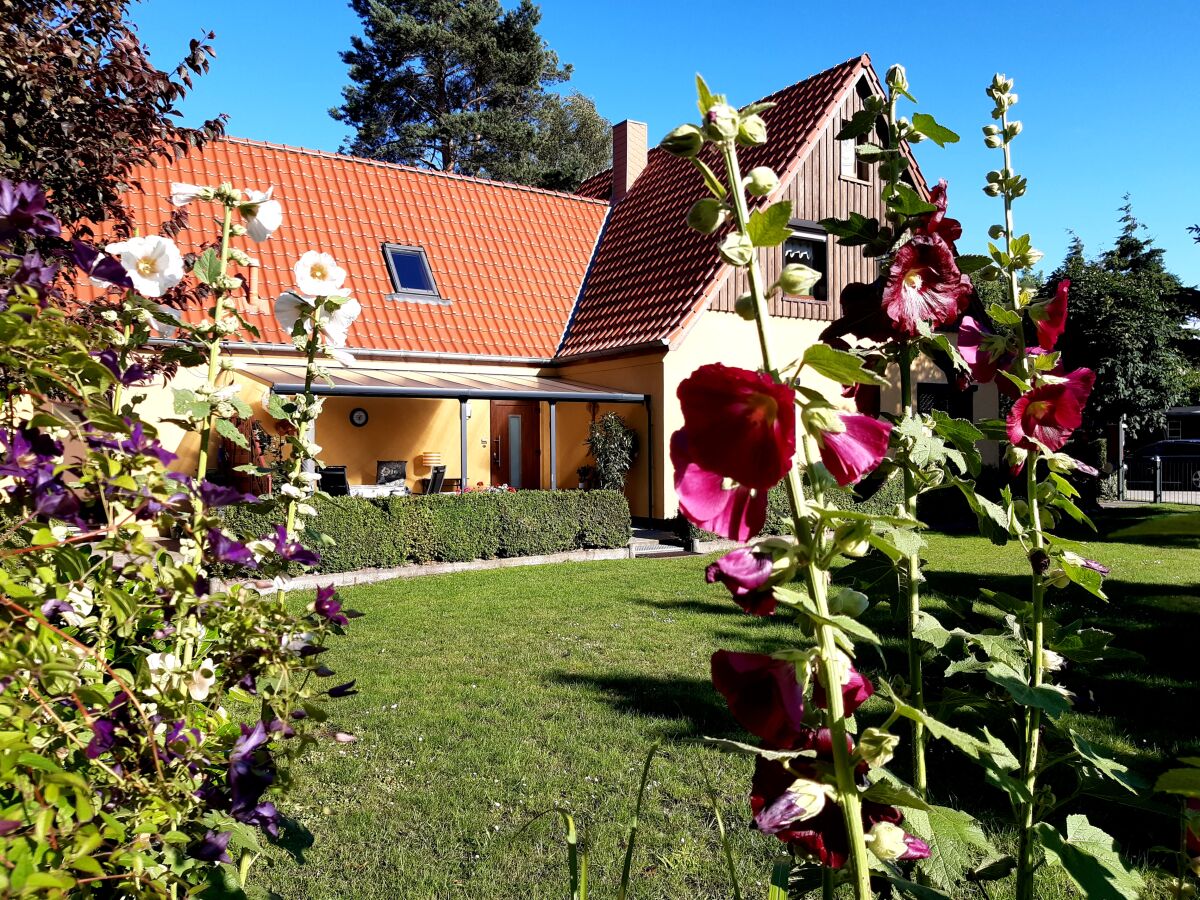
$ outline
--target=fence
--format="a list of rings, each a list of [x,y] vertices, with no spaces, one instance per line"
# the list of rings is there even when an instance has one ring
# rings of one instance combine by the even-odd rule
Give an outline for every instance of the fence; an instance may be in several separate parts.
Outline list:
[[[1200,505],[1200,455],[1172,455],[1128,459],[1124,469],[1122,482],[1119,486],[1120,499]]]

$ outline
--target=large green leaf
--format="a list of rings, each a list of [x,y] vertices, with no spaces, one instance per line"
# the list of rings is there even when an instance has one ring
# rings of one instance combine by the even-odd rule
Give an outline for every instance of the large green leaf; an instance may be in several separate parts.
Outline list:
[[[803,365],[824,376],[842,385],[857,384],[881,384],[885,383],[881,376],[866,368],[859,357],[851,353],[839,350],[822,343],[816,343],[808,346],[803,358]]]
[[[1073,730],[1068,730],[1069,737],[1076,750],[1085,762],[1101,776],[1116,782],[1135,795],[1146,786],[1145,781],[1120,762],[1105,756],[1089,742]],[[1200,777],[1196,783],[1200,786]]]
[[[789,900],[789,881],[792,869],[792,858],[788,856],[779,856],[773,864],[768,895],[768,900]]]
[[[843,126],[835,136],[836,141],[849,140],[871,133],[879,116],[878,112],[872,112],[864,108],[859,110]]]
[[[912,120],[912,128],[931,140],[940,147],[944,147],[948,143],[955,143],[959,142],[959,136],[951,130],[939,124],[932,115],[924,113],[914,113]]]
[[[926,810],[909,809],[906,814],[906,827],[929,844],[930,858],[919,861],[918,868],[938,887],[953,891],[962,882],[966,874],[986,855],[995,855],[995,849],[987,839],[979,823],[965,811],[932,805]]]
[[[1159,792],[1175,794],[1187,797],[1200,799],[1200,769],[1194,768],[1179,768],[1166,771],[1158,779],[1155,785],[1155,791]]]
[[[249,443],[247,438],[241,432],[230,420],[224,419],[216,419],[214,422],[215,428],[220,436],[232,442],[238,446],[245,449],[249,449]]]
[[[757,209],[752,212],[747,227],[748,234],[755,247],[767,247],[781,245],[791,234],[790,222],[792,205],[790,200],[784,200],[773,204],[765,209]]]
[[[936,211],[936,207],[926,201],[911,187],[903,183],[898,183],[895,187],[896,193],[888,201],[889,207],[904,216],[915,216]]]
[[[1005,689],[1016,702],[1023,706],[1039,708],[1051,716],[1056,716],[1068,711],[1071,707],[1070,695],[1059,686],[1045,684],[1035,687],[1029,684],[1021,673],[1006,663],[995,661],[986,669],[986,678]]]
[[[1140,875],[1122,862],[1113,838],[1100,829],[1092,826],[1085,815],[1072,815],[1067,818],[1067,835],[1065,839],[1057,829],[1045,822],[1035,825],[1035,832],[1044,850],[1048,864],[1061,866],[1088,900],[1138,900],[1145,885]]]
[[[215,248],[210,247],[196,258],[192,271],[196,278],[207,285],[214,286],[220,276],[220,258]]]

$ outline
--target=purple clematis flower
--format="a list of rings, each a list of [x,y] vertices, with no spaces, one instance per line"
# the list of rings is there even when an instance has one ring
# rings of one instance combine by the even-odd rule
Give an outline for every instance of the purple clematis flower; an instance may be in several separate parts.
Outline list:
[[[216,862],[232,864],[232,860],[227,851],[232,832],[224,832],[218,833],[209,830],[203,838],[189,847],[188,855],[195,859],[207,862]]]
[[[278,812],[271,802],[260,802],[262,794],[275,781],[275,765],[268,752],[258,752],[266,745],[268,738],[266,727],[260,720],[252,729],[242,724],[242,734],[235,743],[229,759],[229,782],[231,797],[230,814],[238,821],[258,826],[273,836],[277,836]]]
[[[113,286],[128,289],[133,289],[133,282],[119,261],[98,249],[75,239],[72,243],[74,260],[76,264],[90,279],[95,286],[102,287]]]
[[[93,736],[86,749],[86,756],[90,759],[96,759],[113,748],[116,744],[116,738],[115,723],[109,718],[98,718],[93,720],[92,725]]]
[[[342,613],[342,604],[336,597],[336,590],[333,585],[318,587],[317,596],[314,606],[314,611],[332,624],[344,626],[348,625],[348,617]]]
[[[278,525],[273,536],[275,553],[283,560],[294,562],[307,566],[314,566],[320,563],[320,556],[314,551],[307,549],[296,540],[289,540],[286,527]]]
[[[4,292],[3,297],[7,298],[15,293],[15,287],[21,285],[31,289],[37,296],[41,300],[49,289],[58,273],[58,268],[57,264],[45,262],[39,253],[32,252],[23,256],[17,270],[10,278],[8,289]]]
[[[21,234],[55,237],[61,234],[61,227],[57,219],[47,207],[46,197],[37,184],[32,182],[14,182],[0,178],[0,241],[9,242]]]
[[[202,481],[199,486],[199,493],[204,506],[208,508],[219,508],[241,503],[252,502],[258,499],[256,495],[240,491],[233,487],[221,485],[208,481]]]
[[[207,533],[209,544],[210,554],[215,561],[243,565],[252,568],[258,568],[253,553],[245,545],[223,533],[220,529],[212,528]]]
[[[122,385],[128,386],[148,380],[149,376],[144,367],[137,363],[133,363],[123,371],[120,367],[118,354],[112,348],[98,353],[98,359],[114,376]]]

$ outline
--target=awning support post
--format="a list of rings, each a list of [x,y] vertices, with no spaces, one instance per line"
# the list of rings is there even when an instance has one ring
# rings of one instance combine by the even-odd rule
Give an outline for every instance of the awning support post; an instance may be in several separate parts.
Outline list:
[[[466,491],[469,485],[468,476],[468,448],[467,427],[469,404],[468,398],[459,398],[460,410],[460,491]]]
[[[557,420],[556,409],[557,405],[555,401],[548,401],[549,411],[549,442],[550,464],[549,468],[550,476],[550,490],[555,492],[558,488],[557,461]]]
[[[653,520],[653,516],[655,492],[655,457],[654,453],[655,441],[653,410],[653,398],[647,394],[644,401],[647,423],[647,457],[648,475],[647,518]]]

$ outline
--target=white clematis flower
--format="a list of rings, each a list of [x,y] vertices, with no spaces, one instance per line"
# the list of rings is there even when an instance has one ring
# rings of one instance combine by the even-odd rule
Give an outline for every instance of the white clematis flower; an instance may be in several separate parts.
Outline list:
[[[278,200],[270,199],[274,188],[270,188],[266,191],[246,190],[247,202],[239,205],[238,209],[244,220],[247,235],[258,244],[265,241],[281,226],[283,218],[282,207]]]
[[[170,202],[175,206],[179,207],[184,206],[196,199],[209,199],[212,195],[212,189],[210,188],[188,183],[174,182],[170,186]]]
[[[206,658],[200,665],[198,669],[193,672],[187,682],[187,690],[192,699],[196,701],[203,701],[208,697],[210,690],[216,679],[215,666],[211,658]]]
[[[329,296],[336,294],[342,286],[347,276],[346,271],[338,265],[330,254],[310,250],[303,254],[294,267],[294,274],[300,294],[310,297]]]
[[[182,255],[173,241],[161,236],[132,237],[126,241],[113,243],[106,246],[106,251],[119,257],[119,261],[130,277],[136,290],[146,297],[159,297],[183,280],[184,270]]]

